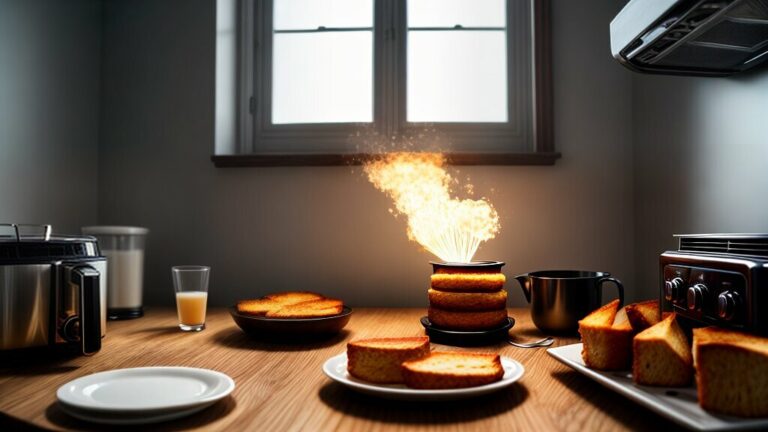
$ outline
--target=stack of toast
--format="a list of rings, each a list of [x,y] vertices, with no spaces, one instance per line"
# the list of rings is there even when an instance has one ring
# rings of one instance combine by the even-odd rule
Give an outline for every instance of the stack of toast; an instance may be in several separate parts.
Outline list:
[[[715,327],[693,329],[693,345],[679,324],[675,313],[662,313],[657,300],[633,304],[621,309],[617,300],[596,310],[579,322],[583,345],[582,357],[587,367],[602,370],[619,370],[631,367],[634,382],[643,385],[673,387],[688,386],[696,378],[699,403],[704,409],[724,414],[748,417],[768,416],[768,339]]]
[[[439,272],[431,275],[431,283],[428,293],[429,302],[428,317],[431,323],[437,327],[450,330],[471,331],[492,329],[504,325],[508,320],[506,305],[508,292],[504,289],[505,277],[502,273],[492,273],[484,272],[470,273],[466,272],[458,273]]]
[[[347,368],[351,376],[367,381],[382,384],[404,384],[408,387],[422,389],[442,389],[472,387],[487,384],[501,380],[504,373],[498,354],[455,352],[430,352],[429,337],[411,337],[409,338],[389,338],[367,339],[350,342],[347,346]]]
[[[259,299],[245,300],[239,301],[236,306],[238,313],[253,316],[262,316],[270,318],[314,318],[334,316],[341,313],[344,305],[341,300],[327,298],[319,294],[310,292],[284,292],[268,295]]]

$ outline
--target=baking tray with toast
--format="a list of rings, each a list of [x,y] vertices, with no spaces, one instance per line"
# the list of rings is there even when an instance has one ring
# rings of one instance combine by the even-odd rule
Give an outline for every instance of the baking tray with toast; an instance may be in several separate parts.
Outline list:
[[[714,431],[764,429],[768,428],[768,418],[744,418],[721,415],[708,412],[701,408],[697,401],[697,390],[695,385],[684,387],[657,387],[638,385],[633,382],[631,371],[603,371],[591,369],[585,366],[582,356],[582,343],[547,349],[549,355],[587,377],[670,420],[676,423],[693,430]]]

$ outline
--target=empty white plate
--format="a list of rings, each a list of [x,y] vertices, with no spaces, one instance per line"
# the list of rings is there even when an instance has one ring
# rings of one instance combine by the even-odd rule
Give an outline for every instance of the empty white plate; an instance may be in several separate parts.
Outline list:
[[[106,422],[115,424],[144,423],[167,420],[196,412],[229,395],[235,387],[234,381],[227,375],[212,370],[182,367],[148,367],[115,370],[88,375],[69,382],[58,389],[57,396],[63,410],[76,417],[92,421]]]
[[[518,362],[508,357],[502,356],[500,358],[504,372],[502,379],[496,382],[480,386],[466,388],[431,390],[409,388],[403,385],[391,385],[370,383],[350,376],[347,371],[347,360],[346,353],[342,353],[327,360],[323,367],[324,373],[333,380],[360,392],[391,399],[418,401],[438,401],[470,398],[494,392],[511,385],[522,377],[524,373],[524,367]]]

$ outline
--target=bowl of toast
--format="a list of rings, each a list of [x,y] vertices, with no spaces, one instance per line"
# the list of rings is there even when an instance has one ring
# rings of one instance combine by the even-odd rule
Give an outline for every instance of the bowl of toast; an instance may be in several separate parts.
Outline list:
[[[326,297],[320,294],[309,292],[292,292],[273,293],[257,299],[249,299],[238,301],[236,305],[230,308],[230,314],[237,325],[246,333],[252,336],[267,339],[284,339],[288,337],[302,339],[336,335],[348,324],[353,310],[340,300]]]

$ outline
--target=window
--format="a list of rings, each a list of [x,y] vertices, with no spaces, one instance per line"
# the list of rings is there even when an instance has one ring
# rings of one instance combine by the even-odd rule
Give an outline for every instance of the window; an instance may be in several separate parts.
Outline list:
[[[359,150],[349,137],[362,130],[375,131],[383,136],[414,136],[429,127],[451,141],[443,144],[452,162],[469,164],[552,163],[558,156],[552,146],[548,31],[548,1],[534,0],[241,0],[239,14],[240,51],[237,78],[239,99],[236,138],[238,144],[234,156],[213,156],[217,165],[320,165],[341,163],[357,158]]]

